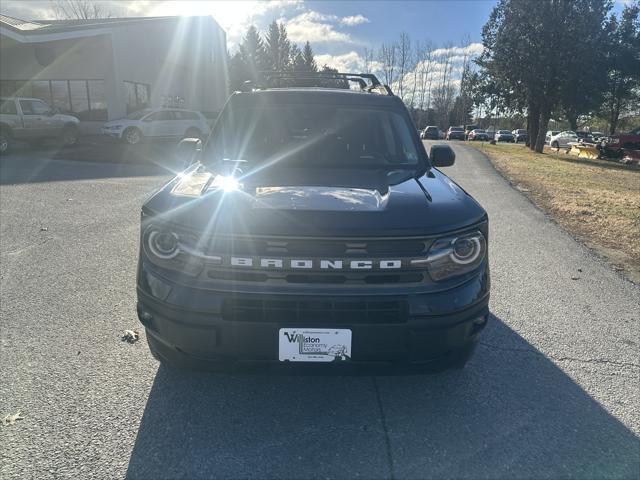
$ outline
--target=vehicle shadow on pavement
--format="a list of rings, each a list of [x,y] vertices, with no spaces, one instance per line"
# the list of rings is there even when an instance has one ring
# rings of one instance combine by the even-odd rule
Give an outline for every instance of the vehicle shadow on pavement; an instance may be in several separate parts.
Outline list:
[[[172,176],[183,169],[175,155],[175,145],[166,142],[131,146],[105,143],[81,144],[73,148],[53,149],[20,149],[0,159],[0,185],[112,178],[164,175]]]
[[[552,362],[494,316],[475,355],[464,370],[432,375],[361,377],[227,375],[182,372],[161,366],[157,372],[128,466],[126,479],[199,478],[450,478],[636,478],[638,471],[639,439]]]

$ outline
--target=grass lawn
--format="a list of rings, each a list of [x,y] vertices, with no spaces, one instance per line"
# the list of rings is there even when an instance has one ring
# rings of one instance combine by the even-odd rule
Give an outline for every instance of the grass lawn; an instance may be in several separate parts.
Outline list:
[[[545,210],[572,234],[606,258],[618,269],[624,271],[635,283],[640,283],[640,169],[608,161],[583,159],[561,153],[547,152],[543,154],[535,154],[522,145],[508,145],[470,144],[488,155],[495,167],[513,184],[527,195],[538,206]]]

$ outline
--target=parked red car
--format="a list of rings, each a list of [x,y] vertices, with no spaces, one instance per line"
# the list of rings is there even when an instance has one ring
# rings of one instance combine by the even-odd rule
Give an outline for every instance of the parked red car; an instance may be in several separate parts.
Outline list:
[[[640,126],[628,133],[605,137],[601,140],[600,149],[603,155],[607,157],[621,158],[626,150],[640,150]]]

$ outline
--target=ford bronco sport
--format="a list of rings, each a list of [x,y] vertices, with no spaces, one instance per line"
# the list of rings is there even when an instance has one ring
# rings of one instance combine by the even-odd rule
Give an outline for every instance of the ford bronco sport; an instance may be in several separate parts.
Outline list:
[[[446,145],[434,145],[428,156],[403,102],[371,74],[332,74],[329,89],[327,76],[317,75],[324,87],[297,87],[272,88],[274,78],[280,82],[287,76],[272,75],[266,85],[231,94],[205,146],[197,139],[183,141],[179,148],[195,156],[190,166],[158,191],[142,207],[137,310],[153,355],[163,362],[183,367],[212,367],[261,363],[325,369],[364,365],[431,368],[460,367],[468,360],[489,317],[488,215],[475,200],[437,168],[454,164],[454,152]],[[354,80],[360,90],[334,87]]]

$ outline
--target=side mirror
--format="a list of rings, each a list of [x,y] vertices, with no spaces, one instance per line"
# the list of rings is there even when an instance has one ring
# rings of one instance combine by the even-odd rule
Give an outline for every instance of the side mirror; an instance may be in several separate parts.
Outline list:
[[[436,167],[443,167],[452,166],[455,161],[455,154],[451,148],[447,145],[433,145],[430,150],[430,157],[432,165]]]
[[[185,138],[179,142],[176,148],[176,157],[179,163],[182,164],[185,169],[199,161],[202,151],[202,140],[195,138]]]

